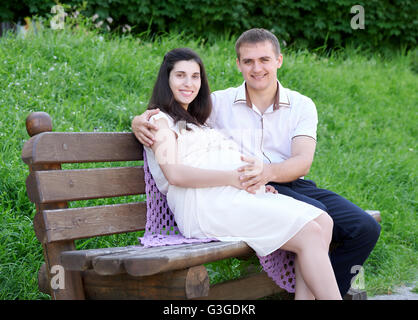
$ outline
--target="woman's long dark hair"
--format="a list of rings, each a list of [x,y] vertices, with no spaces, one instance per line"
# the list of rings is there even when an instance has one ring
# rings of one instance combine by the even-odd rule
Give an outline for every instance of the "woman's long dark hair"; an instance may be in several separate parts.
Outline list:
[[[186,121],[186,123],[192,123],[199,126],[204,125],[212,110],[212,105],[210,97],[210,91],[204,66],[202,61],[196,53],[190,49],[186,48],[178,48],[170,51],[165,55],[159,71],[158,75],[148,107],[148,109],[154,109],[158,108],[165,113],[171,116],[176,123],[179,121]],[[189,105],[187,111],[175,100],[171,89],[169,85],[169,76],[175,64],[180,61],[189,61],[191,60],[195,61],[199,65],[200,69],[201,86],[197,96]]]

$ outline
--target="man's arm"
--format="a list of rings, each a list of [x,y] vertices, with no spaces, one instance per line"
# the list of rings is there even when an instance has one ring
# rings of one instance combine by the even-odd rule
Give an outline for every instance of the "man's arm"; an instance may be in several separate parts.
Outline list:
[[[149,119],[160,111],[159,109],[154,109],[152,110],[147,110],[139,116],[135,116],[132,121],[131,127],[133,132],[138,140],[144,145],[150,148],[155,141],[155,137],[151,130],[158,130],[158,128],[154,125],[149,122]]]
[[[238,171],[242,173],[241,179],[243,188],[252,193],[261,185],[271,182],[276,182],[281,183],[290,182],[308,174],[313,161],[316,146],[316,142],[312,137],[306,136],[297,136],[292,139],[291,146],[291,157],[288,159],[279,163],[265,164],[261,160],[249,159],[243,159],[251,163],[238,169]]]
[[[157,109],[147,110],[139,116],[135,116],[132,121],[131,126],[133,132],[137,139],[144,145],[150,148],[155,141],[155,137],[151,130],[157,130],[157,127],[149,122],[149,119],[160,111],[157,107]],[[210,127],[214,127],[216,116],[216,96],[214,91],[210,96],[212,100],[212,105],[213,105],[211,113],[209,117],[206,122]]]

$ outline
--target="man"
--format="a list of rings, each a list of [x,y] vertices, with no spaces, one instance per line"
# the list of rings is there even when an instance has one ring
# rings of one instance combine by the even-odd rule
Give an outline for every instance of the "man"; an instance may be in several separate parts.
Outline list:
[[[304,179],[310,168],[313,161],[316,145],[317,110],[312,100],[295,91],[283,87],[277,79],[277,70],[282,66],[283,58],[277,38],[265,29],[252,29],[243,33],[236,42],[237,65],[245,81],[240,87],[212,92],[213,111],[207,123],[212,127],[221,130],[241,145],[245,160],[249,164],[239,169],[243,187],[249,192],[253,193],[262,185],[268,183],[274,186],[279,193],[290,196],[320,208],[328,213],[333,218],[333,241],[340,244],[330,255],[340,292],[342,296],[346,294],[355,275],[351,270],[357,270],[365,261],[374,247],[380,233],[380,227],[372,217],[346,199],[330,191],[318,188],[313,181]],[[151,145],[153,137],[149,129],[153,127],[147,120],[157,111],[153,110],[136,117],[132,120],[132,129],[139,140],[146,145]]]

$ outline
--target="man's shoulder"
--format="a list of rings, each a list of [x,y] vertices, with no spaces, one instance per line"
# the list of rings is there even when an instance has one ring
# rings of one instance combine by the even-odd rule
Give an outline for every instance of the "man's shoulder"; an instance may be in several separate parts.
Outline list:
[[[287,88],[283,88],[286,90],[287,95],[289,98],[291,105],[297,107],[307,107],[311,106],[315,107],[315,104],[311,98],[306,95],[301,93],[298,91]]]
[[[240,87],[230,87],[225,89],[213,91],[211,94],[212,103],[215,110],[221,109],[224,111],[228,110],[227,106],[232,106],[236,101],[240,95],[239,93],[240,91]]]

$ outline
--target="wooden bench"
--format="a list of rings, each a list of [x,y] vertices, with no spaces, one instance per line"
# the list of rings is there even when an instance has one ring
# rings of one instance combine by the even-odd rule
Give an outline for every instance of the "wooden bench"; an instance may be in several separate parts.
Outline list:
[[[126,247],[102,248],[77,251],[74,240],[144,230],[146,221],[146,202],[125,203],[100,206],[69,208],[69,202],[83,200],[145,194],[144,174],[142,166],[112,167],[62,170],[62,163],[88,163],[141,161],[143,148],[132,133],[74,133],[52,132],[52,121],[47,113],[35,112],[29,115],[26,121],[27,132],[31,137],[23,147],[22,158],[29,168],[30,173],[26,181],[27,192],[30,200],[36,204],[36,214],[33,221],[36,237],[42,243],[45,262],[38,273],[38,281],[40,290],[51,295],[52,299],[255,299],[283,291],[263,272],[254,272],[242,278],[210,286],[208,272],[203,264],[232,257],[244,258],[255,254],[244,242],[215,242],[148,248],[144,248],[135,243]],[[344,298],[353,299],[364,298],[364,292],[350,293]],[[375,219],[380,219],[379,212],[374,212]]]

